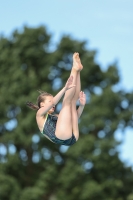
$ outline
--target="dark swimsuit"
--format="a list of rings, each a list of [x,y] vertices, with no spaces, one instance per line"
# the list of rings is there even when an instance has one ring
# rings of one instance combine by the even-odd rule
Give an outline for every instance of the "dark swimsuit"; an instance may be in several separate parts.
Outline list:
[[[66,140],[62,140],[56,137],[55,135],[56,125],[58,117],[54,115],[49,115],[48,113],[46,120],[43,130],[42,134],[44,135],[53,142],[57,144],[69,146],[74,145],[72,144],[76,143],[76,139],[73,133],[72,132],[72,137]]]

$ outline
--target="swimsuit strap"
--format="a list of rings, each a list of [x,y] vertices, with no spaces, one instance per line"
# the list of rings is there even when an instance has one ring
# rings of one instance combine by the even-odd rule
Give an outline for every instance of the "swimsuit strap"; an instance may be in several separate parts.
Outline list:
[[[48,112],[46,115],[45,123],[46,121],[48,116]]]

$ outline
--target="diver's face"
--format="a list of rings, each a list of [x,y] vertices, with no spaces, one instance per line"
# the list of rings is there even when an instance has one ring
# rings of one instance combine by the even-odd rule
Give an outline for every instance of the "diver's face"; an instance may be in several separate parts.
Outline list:
[[[44,102],[46,104],[53,103],[53,96],[47,96]],[[55,106],[54,106],[47,112],[50,114],[54,112],[55,110]]]

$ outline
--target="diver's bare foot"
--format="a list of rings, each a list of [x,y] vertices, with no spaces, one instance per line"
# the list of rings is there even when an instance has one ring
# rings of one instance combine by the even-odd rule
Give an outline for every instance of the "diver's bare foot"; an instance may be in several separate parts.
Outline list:
[[[84,68],[83,67],[80,60],[79,53],[75,52],[73,55],[73,67],[76,71],[80,71]]]

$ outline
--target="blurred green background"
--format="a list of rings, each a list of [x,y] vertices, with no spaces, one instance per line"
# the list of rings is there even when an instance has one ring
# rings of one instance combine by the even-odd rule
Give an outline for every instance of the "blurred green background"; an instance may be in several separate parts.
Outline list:
[[[103,71],[100,66],[95,60],[96,52],[86,48],[86,41],[79,41],[67,36],[62,37],[53,51],[51,47],[51,41],[52,37],[48,32],[46,26],[40,26],[37,28],[32,28],[24,27],[23,32],[14,31],[11,38],[1,37],[0,42],[0,115],[1,122],[0,125],[0,138],[2,151],[0,156],[0,200],[60,200],[64,199],[75,200],[129,200],[133,199],[132,187],[133,183],[133,173],[130,167],[126,167],[124,163],[119,159],[117,148],[119,144],[114,138],[114,133],[118,128],[122,130],[128,126],[133,127],[132,117],[133,107],[133,93],[126,92],[125,90],[116,90],[115,87],[119,82],[120,79],[116,63],[109,65],[107,69]],[[64,85],[69,75],[72,62],[72,56],[75,51],[79,52],[84,68],[81,74],[82,89],[84,90],[87,96],[87,104],[79,123],[80,131],[80,137],[77,143],[69,148],[62,146],[55,145],[41,135],[37,127],[35,119],[35,112],[26,107],[25,102],[30,101],[35,102],[38,95],[37,90],[42,89],[55,95]],[[57,112],[60,110],[60,103],[57,107]]]
[[[70,0],[66,1],[58,0],[54,1],[50,0],[46,2],[34,0],[12,1],[5,0],[1,2],[0,11],[0,126],[0,200],[113,200],[133,200],[133,173],[132,169],[133,157],[132,139],[133,117],[132,67],[133,63],[132,57],[133,51],[132,45],[133,25],[133,1],[129,0],[96,1],[86,0],[82,1]],[[59,146],[52,143],[41,135],[37,127],[35,117],[36,113],[25,106],[26,101],[31,101],[35,103],[38,95],[37,89],[44,90],[55,95],[64,85],[70,73],[72,62],[72,56],[75,51],[79,52],[84,69],[81,74],[82,90],[87,94],[87,104],[79,122],[80,136],[78,142],[69,148],[64,146]],[[61,102],[56,108],[57,113],[61,110]],[[122,140],[125,145],[125,150],[121,144]]]

